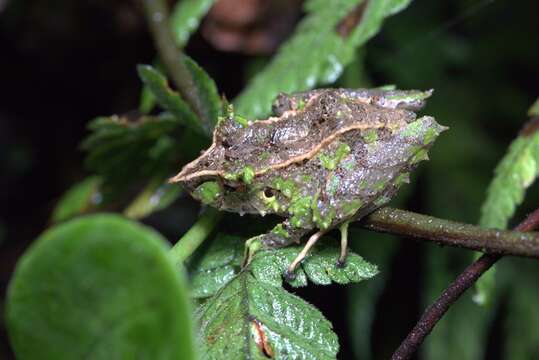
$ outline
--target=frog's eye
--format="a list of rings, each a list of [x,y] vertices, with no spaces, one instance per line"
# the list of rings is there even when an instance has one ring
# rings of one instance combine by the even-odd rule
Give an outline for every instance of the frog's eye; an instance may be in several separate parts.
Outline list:
[[[275,196],[275,194],[274,189],[267,187],[266,187],[263,192],[263,195],[267,198],[271,198],[271,197]]]

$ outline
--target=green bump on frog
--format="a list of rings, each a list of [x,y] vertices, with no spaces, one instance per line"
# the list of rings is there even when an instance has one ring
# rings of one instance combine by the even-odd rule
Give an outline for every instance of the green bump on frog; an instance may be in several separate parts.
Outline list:
[[[180,183],[198,200],[222,210],[240,213],[275,214],[285,218],[284,222],[257,239],[266,247],[284,246],[298,241],[307,234],[311,234],[304,248],[287,269],[291,275],[319,238],[332,229],[339,228],[342,234],[340,264],[345,262],[347,224],[363,217],[390,200],[402,184],[409,182],[409,175],[421,161],[428,159],[427,152],[441,132],[446,129],[429,116],[417,117],[415,112],[421,110],[432,91],[380,89],[321,89],[289,95],[279,94],[273,105],[274,116],[264,120],[251,121],[234,114],[232,109],[219,122],[214,132],[212,145],[198,158],[184,167],[171,181]]]

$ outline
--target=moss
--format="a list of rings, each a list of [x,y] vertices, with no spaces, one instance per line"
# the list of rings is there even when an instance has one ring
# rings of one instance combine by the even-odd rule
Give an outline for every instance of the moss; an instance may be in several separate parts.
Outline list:
[[[305,106],[305,103],[303,99],[301,98],[299,98],[297,104],[297,110],[303,110]]]
[[[265,161],[269,159],[270,155],[271,154],[267,151],[265,151],[261,153],[259,157],[260,161]]]
[[[280,236],[284,238],[289,238],[290,236],[290,235],[286,229],[285,230],[282,224],[277,224],[271,231],[271,232]]]
[[[387,180],[383,179],[382,180],[378,180],[378,181],[374,183],[373,188],[374,191],[379,192],[381,191],[387,186],[388,182]]]
[[[390,198],[384,195],[378,198],[373,202],[375,206],[380,207],[386,204],[390,201]]]
[[[244,183],[247,184],[251,184],[255,176],[255,172],[253,167],[249,165],[247,165],[243,168],[242,173],[242,178]]]
[[[323,215],[318,205],[318,193],[314,198],[311,204],[312,216],[312,221],[316,224],[319,229],[324,230],[328,229],[332,222],[335,217],[336,213],[335,209],[331,207],[326,210]]]
[[[368,184],[369,183],[365,180],[361,180],[359,183],[359,190],[365,190],[367,188]]]
[[[359,199],[354,199],[356,200],[351,200],[350,202],[346,203],[342,206],[342,211],[345,217],[350,217],[354,215],[362,206],[363,205],[363,201]]]
[[[409,183],[409,173],[407,172],[399,174],[396,178],[395,177],[394,183],[396,187],[400,187],[403,183]]]
[[[235,121],[243,127],[248,127],[249,125],[248,120],[245,118],[239,115],[235,114],[233,118],[234,118]]]
[[[378,140],[378,136],[377,131],[376,129],[371,129],[364,131],[362,134],[364,140],[366,144],[372,143]]]
[[[221,195],[221,189],[218,183],[214,181],[209,181],[203,183],[197,187],[194,193],[195,197],[205,204],[210,204],[214,203],[217,198]]]
[[[439,134],[439,132],[434,128],[429,128],[426,132],[423,138],[423,144],[426,145],[427,145],[434,141]]]
[[[294,227],[302,227],[306,225],[312,221],[311,206],[312,196],[305,196],[294,199],[290,205],[288,209],[289,214],[291,215],[290,222]]]
[[[333,156],[328,155],[325,153],[320,153],[319,158],[323,167],[328,170],[334,170],[340,162],[343,159],[351,152],[350,147],[345,143],[340,143]]]
[[[424,121],[423,123],[422,119],[419,119],[415,121],[411,123],[410,123],[403,129],[402,134],[403,137],[419,137],[422,135],[421,133],[423,129]]]
[[[415,164],[421,161],[430,159],[429,158],[427,149],[424,149],[422,148],[414,154],[410,161],[410,164]]]
[[[339,187],[340,179],[336,175],[332,174],[329,179],[326,186],[326,190],[329,195],[334,196],[337,191]]]
[[[286,180],[280,177],[277,177],[273,182],[273,187],[278,190],[285,196],[289,198],[293,198],[292,197],[296,191],[296,187],[295,183],[291,180]]]

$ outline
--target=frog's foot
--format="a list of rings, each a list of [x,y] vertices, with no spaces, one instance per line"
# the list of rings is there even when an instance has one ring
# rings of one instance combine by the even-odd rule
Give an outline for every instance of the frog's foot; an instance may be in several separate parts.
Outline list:
[[[263,247],[262,237],[265,235],[260,235],[262,236],[256,236],[249,239],[245,242],[245,247],[244,258],[242,266],[243,267],[247,266],[251,261],[255,253]]]
[[[290,265],[285,273],[286,280],[293,280],[295,277],[295,271],[298,266],[303,260],[307,255],[310,250],[316,243],[319,239],[325,232],[323,231],[318,231],[310,237],[305,246]]]
[[[348,231],[349,221],[345,221],[347,222],[342,223],[340,227],[341,237],[341,246],[340,255],[336,263],[336,266],[340,268],[344,267],[346,264],[347,253],[348,245]]]

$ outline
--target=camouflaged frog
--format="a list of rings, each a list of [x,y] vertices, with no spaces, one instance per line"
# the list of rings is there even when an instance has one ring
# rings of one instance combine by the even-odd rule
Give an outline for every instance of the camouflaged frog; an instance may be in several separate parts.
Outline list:
[[[344,264],[347,250],[347,227],[350,221],[358,220],[389,201],[403,183],[409,182],[409,174],[420,161],[428,159],[427,152],[439,134],[446,129],[429,116],[417,118],[415,111],[420,110],[433,91],[365,89],[321,89],[290,95],[280,94],[273,104],[274,117],[264,120],[250,121],[231,112],[219,122],[214,132],[212,145],[198,158],[184,167],[171,181],[180,183],[197,199],[218,209],[240,213],[277,214],[287,219],[261,238],[265,247],[283,246],[299,240],[304,235],[313,232],[304,248],[288,268],[288,275],[293,276],[294,270],[305,257],[310,249],[323,234],[336,227],[341,228],[341,254],[337,264]]]

